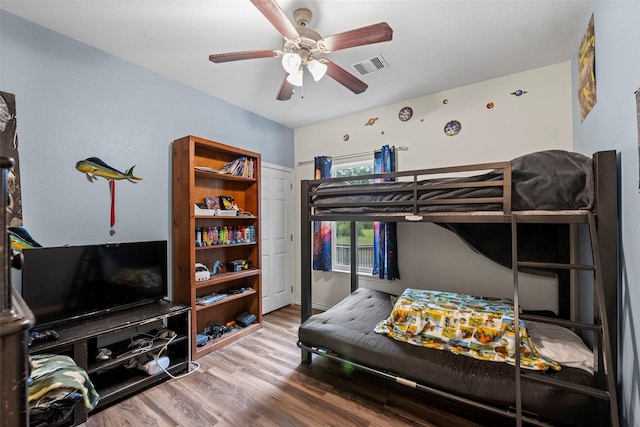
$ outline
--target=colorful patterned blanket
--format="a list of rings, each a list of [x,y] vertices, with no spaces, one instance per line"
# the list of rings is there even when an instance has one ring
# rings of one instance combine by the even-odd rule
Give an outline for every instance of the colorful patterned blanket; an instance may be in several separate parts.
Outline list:
[[[31,363],[32,367],[31,376],[32,382],[28,389],[30,406],[42,406],[60,399],[67,394],[77,392],[81,393],[85,407],[90,411],[96,406],[99,400],[99,396],[96,391],[86,372],[75,363],[70,357],[62,355],[50,355],[44,354],[31,356]]]
[[[396,302],[390,316],[375,327],[375,333],[385,334],[397,340],[419,346],[448,351],[482,360],[504,362],[515,366],[514,314],[512,301],[504,299],[495,299],[445,292],[415,289],[406,289]],[[520,319],[519,324],[520,342],[519,346],[521,367],[534,370],[561,369],[559,364],[547,358],[540,356],[530,339],[525,323]]]

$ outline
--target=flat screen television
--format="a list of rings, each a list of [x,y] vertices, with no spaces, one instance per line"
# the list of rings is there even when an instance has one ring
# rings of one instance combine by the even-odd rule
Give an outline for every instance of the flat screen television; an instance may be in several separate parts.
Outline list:
[[[36,318],[34,329],[39,330],[53,328],[63,323],[81,320],[85,318],[149,303],[166,297],[168,288],[167,279],[167,241],[145,241],[129,243],[115,243],[92,245],[32,248],[23,250],[22,280],[21,293],[24,300]]]

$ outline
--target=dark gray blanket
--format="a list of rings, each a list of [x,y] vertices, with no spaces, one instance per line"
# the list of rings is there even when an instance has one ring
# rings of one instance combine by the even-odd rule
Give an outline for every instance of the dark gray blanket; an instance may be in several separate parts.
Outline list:
[[[546,150],[525,155],[511,160],[512,176],[512,211],[537,210],[569,210],[592,209],[594,204],[594,181],[591,158],[578,153],[559,150]],[[350,184],[331,182],[320,184],[312,200],[316,204],[318,213],[350,213],[354,214],[412,212],[413,193],[409,191],[398,191],[409,187],[413,183],[395,182],[368,184]],[[518,224],[518,250],[521,260],[540,262],[567,262],[566,253],[568,233],[566,225],[546,224]],[[439,224],[455,233],[473,249],[501,265],[511,268],[511,232],[509,224],[470,224]],[[456,198],[502,197],[502,187],[489,187],[477,188],[469,187],[450,190],[437,190],[419,191],[418,199],[422,201]],[[458,212],[502,210],[501,204],[468,204],[464,205],[432,205],[420,206],[420,213],[437,212]],[[470,177],[426,180],[419,184],[434,183],[484,182],[504,179],[502,170],[494,170],[483,174]],[[542,269],[522,269],[530,273],[548,276],[557,274],[556,270]],[[375,206],[379,201],[407,201],[406,206]],[[353,207],[322,207],[322,205],[345,202],[358,203]],[[327,191],[349,191],[356,190],[356,194],[338,195],[322,195]],[[388,192],[370,192],[380,188],[388,188]]]
[[[592,209],[594,200],[593,186],[592,159],[577,153],[560,150],[550,150],[531,153],[511,160],[512,176],[512,211],[530,210],[563,210]],[[413,209],[410,203],[404,206],[376,206],[376,202],[387,201],[413,201],[413,193],[405,190],[413,183],[403,182],[393,182],[369,184],[353,184],[332,182],[320,184],[311,201],[316,205],[318,213],[356,213],[409,212]],[[471,187],[446,190],[420,190],[417,197],[419,201],[458,198],[473,198],[502,197],[502,187]],[[463,205],[429,205],[420,207],[421,213],[446,211],[463,212],[482,210],[502,210],[501,204],[478,205],[474,203]],[[483,182],[503,180],[502,170],[494,170],[486,173],[470,177],[423,180],[418,184],[442,183]],[[357,203],[358,207],[322,207],[323,204],[345,203]],[[322,195],[324,191],[354,191],[358,194],[332,195]],[[385,187],[389,192],[371,192]]]
[[[550,150],[530,154],[519,157],[511,161],[512,171],[513,210],[541,210],[592,209],[594,200],[594,189],[592,163],[592,159],[578,153],[559,150]]]

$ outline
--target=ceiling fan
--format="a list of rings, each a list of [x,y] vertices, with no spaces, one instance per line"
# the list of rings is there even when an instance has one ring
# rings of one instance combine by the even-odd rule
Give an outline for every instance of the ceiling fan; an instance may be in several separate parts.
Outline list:
[[[368,85],[341,67],[323,56],[329,52],[392,40],[393,29],[385,22],[371,25],[322,38],[317,32],[307,27],[312,17],[312,12],[305,8],[297,9],[294,13],[295,27],[288,19],[275,0],[250,0],[253,4],[269,21],[284,38],[283,49],[246,51],[215,54],[209,55],[209,60],[215,63],[251,59],[277,57],[282,59],[282,64],[286,74],[276,98],[278,100],[289,100],[293,94],[295,86],[302,86],[304,68],[306,67],[316,81],[320,80],[325,74],[332,78],[356,94],[362,93],[367,89]]]

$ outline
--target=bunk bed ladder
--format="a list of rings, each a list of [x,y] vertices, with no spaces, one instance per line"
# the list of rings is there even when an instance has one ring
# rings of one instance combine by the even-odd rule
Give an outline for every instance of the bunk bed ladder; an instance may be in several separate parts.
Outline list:
[[[620,425],[619,419],[614,362],[612,355],[612,341],[610,336],[609,321],[606,310],[605,292],[604,291],[595,215],[591,212],[583,212],[585,219],[579,222],[587,225],[588,228],[593,264],[568,264],[533,262],[520,261],[518,257],[517,244],[517,225],[520,217],[527,214],[512,213],[511,217],[512,251],[512,259],[515,260],[513,269],[513,277],[514,307],[519,307],[519,295],[518,272],[521,267],[536,268],[549,268],[575,270],[593,271],[594,307],[594,323],[588,323],[529,315],[520,315],[516,309],[514,315],[514,332],[517,337],[519,333],[519,319],[532,320],[556,324],[570,328],[594,331],[594,352],[596,360],[596,387],[584,386],[523,372],[520,363],[520,355],[516,351],[516,374],[515,379],[516,401],[516,425],[521,427],[523,420],[521,380],[540,382],[555,387],[580,393],[603,400],[608,401],[610,425],[616,427]],[[533,222],[529,216],[526,221],[520,222]],[[542,218],[540,222],[550,222]]]

